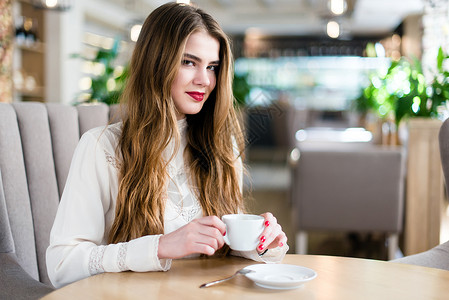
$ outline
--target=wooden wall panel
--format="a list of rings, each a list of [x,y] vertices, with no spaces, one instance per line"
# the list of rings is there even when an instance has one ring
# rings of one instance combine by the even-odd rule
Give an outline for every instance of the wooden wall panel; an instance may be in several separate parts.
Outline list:
[[[405,255],[409,255],[425,251],[439,244],[440,242],[440,235],[441,219],[443,211],[444,189],[444,183],[439,150],[438,135],[441,125],[441,121],[429,119],[420,119],[418,118],[409,120],[409,135],[407,169],[406,208],[405,222],[404,249]]]

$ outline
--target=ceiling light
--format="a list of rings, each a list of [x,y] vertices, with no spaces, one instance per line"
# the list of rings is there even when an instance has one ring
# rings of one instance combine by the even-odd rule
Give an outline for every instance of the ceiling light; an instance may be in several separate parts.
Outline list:
[[[334,38],[338,38],[340,34],[340,27],[338,23],[334,21],[329,21],[327,24],[327,33],[329,37]]]
[[[344,13],[346,11],[347,5],[346,1],[344,0],[330,0],[330,4],[329,4],[331,12],[336,15],[340,15]]]
[[[45,3],[47,6],[47,7],[52,8],[56,6],[57,4],[57,0],[46,0]]]
[[[72,0],[31,0],[31,4],[36,8],[53,10],[64,11],[68,10],[71,8],[72,4]]]

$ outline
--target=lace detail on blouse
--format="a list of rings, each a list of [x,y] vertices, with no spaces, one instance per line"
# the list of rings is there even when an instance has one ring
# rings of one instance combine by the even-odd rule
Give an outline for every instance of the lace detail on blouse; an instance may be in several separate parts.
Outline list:
[[[105,149],[104,151],[106,159],[107,162],[111,165],[118,170],[119,169],[121,164],[120,163],[116,158],[116,157],[112,155],[108,152]]]
[[[178,216],[180,216],[187,223],[195,219],[202,210],[200,204],[195,195],[196,190],[194,186],[190,185],[189,178],[189,173],[187,172],[182,160],[176,166],[175,163],[169,164],[168,168],[169,178],[168,190],[167,193],[171,203]]]
[[[105,272],[103,267],[102,264],[104,253],[106,249],[106,246],[102,245],[93,249],[90,255],[89,261],[89,265],[88,269],[91,276],[96,274],[103,273]]]
[[[181,205],[177,204],[172,201],[171,202],[173,205],[178,215],[180,215],[186,223],[190,222],[198,216],[202,209],[198,201],[194,199],[193,205],[189,207],[183,207],[181,203]]]
[[[126,263],[127,247],[127,243],[121,243],[119,247],[118,256],[117,261],[118,259],[118,266],[121,271],[125,271],[129,269],[127,268]]]

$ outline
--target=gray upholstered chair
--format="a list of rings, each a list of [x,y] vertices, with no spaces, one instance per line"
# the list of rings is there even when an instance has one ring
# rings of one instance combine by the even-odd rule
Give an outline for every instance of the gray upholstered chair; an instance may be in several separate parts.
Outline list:
[[[45,253],[49,243],[49,236],[61,194],[64,187],[74,150],[82,133],[91,128],[108,124],[110,108],[104,104],[75,107],[63,104],[27,102],[9,104],[0,103],[0,169],[2,177],[0,188],[0,299],[36,299],[53,290],[46,271]]]
[[[1,172],[0,175],[0,267],[0,299],[23,299],[38,298],[52,291],[52,288],[36,280],[25,271],[18,263],[16,254],[14,252],[15,248],[8,216],[1,177]]]
[[[326,146],[320,145],[300,148],[300,155],[293,168],[292,179],[292,218],[296,232],[296,253],[306,254],[308,245],[307,232],[312,231],[339,232],[379,232],[387,234],[388,244],[388,257],[394,258],[398,245],[398,234],[402,231],[403,219],[404,161],[402,148],[386,148],[374,146],[338,146],[331,143]]]
[[[393,262],[417,265],[442,269],[449,270],[449,241],[446,242],[431,249],[427,251],[417,254],[404,257],[399,259],[393,260]],[[446,190],[449,194],[449,119],[447,119],[442,125],[440,129],[439,136],[439,144],[442,167],[445,179],[446,186]]]

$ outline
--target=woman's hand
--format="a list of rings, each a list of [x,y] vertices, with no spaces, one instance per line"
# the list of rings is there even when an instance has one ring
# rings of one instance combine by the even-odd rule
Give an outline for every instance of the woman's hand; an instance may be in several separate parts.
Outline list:
[[[267,249],[273,249],[271,248],[281,247],[286,244],[287,240],[286,234],[282,230],[281,226],[277,223],[277,219],[270,213],[268,212],[261,215],[265,218],[264,225],[265,227],[259,239],[259,244],[257,248],[257,252],[261,253]]]
[[[193,254],[201,254],[212,255],[224,245],[223,235],[225,234],[226,230],[225,224],[216,216],[208,216],[194,220],[173,232],[161,236],[159,240],[158,253],[159,259],[169,258],[172,259],[181,258]]]

